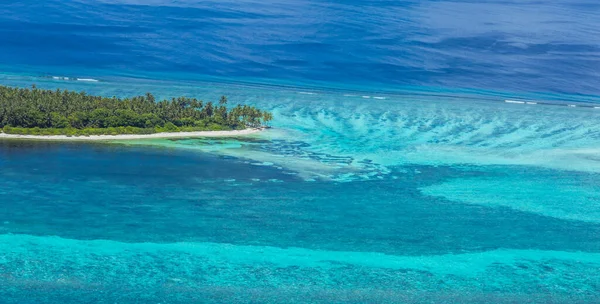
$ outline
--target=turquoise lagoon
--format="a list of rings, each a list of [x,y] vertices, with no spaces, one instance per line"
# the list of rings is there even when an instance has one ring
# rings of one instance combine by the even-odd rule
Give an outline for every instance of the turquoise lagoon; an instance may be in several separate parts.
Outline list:
[[[600,287],[600,109],[593,108],[593,97],[531,94],[524,99],[544,99],[556,105],[505,103],[516,96],[500,92],[454,91],[436,89],[375,92],[207,82],[189,83],[107,78],[95,83],[18,75],[2,75],[2,84],[83,90],[95,94],[129,96],[151,91],[162,97],[186,95],[209,100],[226,93],[232,102],[250,103],[274,111],[273,128],[252,136],[238,138],[116,141],[104,143],[82,143],[0,140],[0,299],[6,303],[61,303],[68,302],[139,303],[233,302],[246,303],[297,303],[509,302],[514,303],[599,302]],[[592,107],[567,107],[560,100],[584,100]]]

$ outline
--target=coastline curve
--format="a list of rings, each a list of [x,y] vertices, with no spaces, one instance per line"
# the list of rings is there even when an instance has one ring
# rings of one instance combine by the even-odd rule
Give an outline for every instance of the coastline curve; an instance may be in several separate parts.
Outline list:
[[[21,139],[44,140],[71,141],[91,141],[114,140],[126,140],[149,139],[181,138],[202,137],[231,137],[247,135],[257,133],[263,130],[263,128],[248,128],[241,130],[215,131],[176,132],[167,132],[148,134],[129,134],[107,135],[74,136],[58,135],[32,135],[10,134],[0,132],[0,139]]]

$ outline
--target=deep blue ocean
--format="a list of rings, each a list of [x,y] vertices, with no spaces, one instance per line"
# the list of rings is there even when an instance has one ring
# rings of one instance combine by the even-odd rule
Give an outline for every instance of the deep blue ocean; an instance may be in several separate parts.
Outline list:
[[[449,87],[524,92],[558,92],[584,94],[599,94],[600,62],[600,3],[590,0],[522,1],[518,0],[454,1],[372,1],[277,0],[273,1],[238,0],[211,1],[171,0],[23,0],[4,1],[0,7],[0,66],[9,71],[94,77],[107,76],[130,76],[160,79],[201,79],[212,78],[237,81],[354,87],[396,88],[403,86]]]
[[[0,85],[82,90],[92,94],[124,97],[151,92],[164,99],[183,95],[213,101],[226,94],[231,103],[249,103],[274,112],[273,128],[253,135],[234,138],[197,138],[94,142],[55,142],[0,139],[0,303],[600,303],[600,3],[591,0],[507,1],[370,1],[278,0],[274,1],[106,0],[0,1]]]

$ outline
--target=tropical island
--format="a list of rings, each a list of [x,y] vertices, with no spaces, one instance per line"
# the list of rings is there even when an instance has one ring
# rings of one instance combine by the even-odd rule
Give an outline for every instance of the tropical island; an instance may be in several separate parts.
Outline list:
[[[0,86],[0,135],[25,138],[46,137],[92,137],[105,138],[109,136],[128,135],[149,135],[146,137],[178,137],[198,135],[206,135],[247,134],[254,130],[266,127],[273,117],[270,112],[260,110],[253,106],[239,105],[227,108],[228,99],[223,95],[218,103],[204,102],[195,98],[181,97],[158,101],[150,93],[130,98],[105,97],[89,95],[84,92],[77,92],[65,90],[50,90],[38,89],[34,84],[31,89]]]

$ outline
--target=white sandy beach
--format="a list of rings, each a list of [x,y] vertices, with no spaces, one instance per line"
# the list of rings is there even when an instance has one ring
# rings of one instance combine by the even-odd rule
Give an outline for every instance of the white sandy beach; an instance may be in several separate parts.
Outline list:
[[[200,137],[229,137],[247,135],[259,132],[263,129],[255,128],[250,128],[242,130],[218,131],[177,132],[171,132],[148,134],[131,134],[109,135],[74,136],[69,137],[65,135],[24,135],[0,133],[0,139],[26,139],[49,140],[72,141],[86,141],[109,140],[128,140],[141,139],[164,138],[177,138]]]

